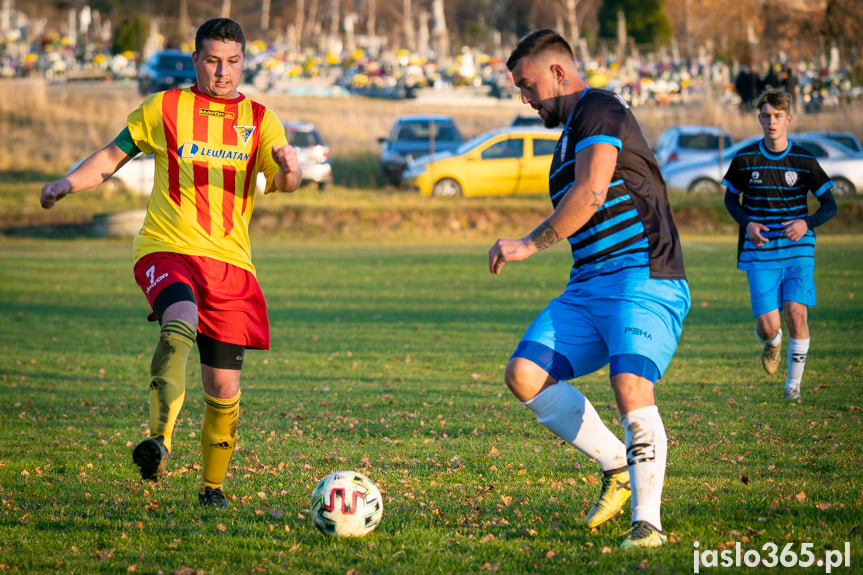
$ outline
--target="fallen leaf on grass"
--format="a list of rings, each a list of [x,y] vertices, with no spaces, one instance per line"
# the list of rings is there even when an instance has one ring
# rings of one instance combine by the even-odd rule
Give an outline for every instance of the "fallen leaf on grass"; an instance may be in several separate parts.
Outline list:
[[[799,502],[803,503],[806,499],[806,495],[805,491],[802,491],[795,495],[795,499]]]
[[[488,563],[490,562],[485,562],[482,567],[482,570],[491,571],[495,571],[499,570],[500,566],[500,562]]]

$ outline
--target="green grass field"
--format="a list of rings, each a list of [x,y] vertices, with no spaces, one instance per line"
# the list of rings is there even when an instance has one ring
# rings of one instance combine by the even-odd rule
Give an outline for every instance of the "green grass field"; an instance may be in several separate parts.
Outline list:
[[[0,241],[0,431],[0,571],[27,573],[486,573],[692,573],[695,551],[758,550],[770,565],[769,549],[811,550],[816,561],[848,545],[849,566],[834,566],[833,573],[863,572],[863,431],[863,353],[863,252],[856,234],[819,237],[817,271],[819,305],[810,311],[812,342],[800,404],[783,401],[784,369],[770,378],[761,371],[744,274],[734,269],[734,240],[716,236],[685,236],[686,260],[694,300],[677,355],[656,393],[670,441],[662,521],[674,544],[659,551],[623,552],[616,548],[628,525],[628,514],[590,533],[581,522],[599,492],[598,466],[539,426],[501,383],[504,364],[532,317],[563,288],[570,260],[565,248],[557,248],[491,277],[486,269],[488,242],[384,244],[263,239],[256,243],[256,263],[270,310],[273,350],[248,353],[244,371],[240,441],[226,486],[231,508],[223,512],[200,509],[195,496],[199,474],[198,433],[203,410],[196,352],[188,365],[189,384],[167,479],[157,484],[140,482],[129,451],[147,432],[147,370],[159,330],[145,321],[148,306],[132,279],[129,241],[8,239]],[[306,506],[317,480],[338,469],[355,469],[374,479],[385,496],[384,521],[370,537],[355,540],[328,540],[311,527]],[[622,435],[605,370],[577,383],[616,432]],[[757,572],[768,568],[702,567],[701,573]],[[827,567],[814,566],[777,569],[789,573],[823,573]]]

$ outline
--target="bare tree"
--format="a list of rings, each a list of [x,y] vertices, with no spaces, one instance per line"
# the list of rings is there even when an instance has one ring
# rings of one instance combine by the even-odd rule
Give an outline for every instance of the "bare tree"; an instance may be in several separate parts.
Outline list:
[[[339,39],[340,27],[340,21],[341,4],[340,0],[331,0],[329,21],[330,25],[329,29],[328,50],[334,50]]]
[[[405,45],[410,51],[415,51],[417,47],[416,45],[413,22],[412,4],[411,0],[402,0],[402,23]]]
[[[294,25],[296,37],[297,48],[304,45],[305,37],[304,33],[305,29],[305,0],[297,0],[297,4]]]
[[[270,10],[271,4],[270,0],[263,0],[261,8],[261,21],[260,25],[262,30],[268,31],[270,26],[269,22],[270,18]]]

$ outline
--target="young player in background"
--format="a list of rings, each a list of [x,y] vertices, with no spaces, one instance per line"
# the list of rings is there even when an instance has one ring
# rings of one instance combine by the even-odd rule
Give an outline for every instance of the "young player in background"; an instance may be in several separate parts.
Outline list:
[[[787,131],[792,119],[791,97],[786,91],[770,89],[758,100],[759,119],[764,135],[763,139],[740,150],[733,159],[723,180],[726,189],[725,204],[730,214],[739,225],[738,269],[747,272],[752,308],[756,320],[755,335],[762,344],[762,365],[767,374],[775,374],[780,363],[782,338],[780,310],[784,311],[785,322],[789,332],[787,355],[788,366],[784,394],[787,399],[800,399],[800,388],[810,343],[807,308],[816,305],[814,269],[815,228],[832,218],[837,212],[836,203],[830,190],[834,185],[811,153],[789,140]],[[811,191],[820,203],[819,209],[809,216],[807,198]]]

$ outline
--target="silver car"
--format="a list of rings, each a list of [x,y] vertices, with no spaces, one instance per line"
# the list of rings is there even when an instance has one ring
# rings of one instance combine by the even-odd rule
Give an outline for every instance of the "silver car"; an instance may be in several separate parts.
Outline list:
[[[863,190],[863,154],[856,152],[829,138],[804,134],[789,134],[789,140],[803,147],[815,156],[826,173],[833,179],[835,186],[831,192],[836,196],[852,196]],[[662,174],[669,188],[694,193],[720,193],[723,189],[721,182],[734,155],[742,148],[763,138],[760,136],[754,136],[737,143],[721,154],[717,154],[711,159],[688,162],[677,162],[661,167]]]
[[[296,149],[303,177],[303,183],[316,183],[321,192],[333,183],[333,174],[331,160],[330,149],[314,125],[309,122],[283,122],[288,143]]]
[[[669,128],[662,132],[653,150],[660,167],[677,162],[686,162],[710,158],[732,146],[733,140],[727,131],[716,126],[696,125],[683,125]]]

